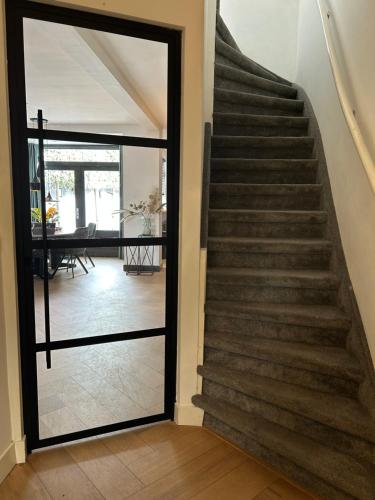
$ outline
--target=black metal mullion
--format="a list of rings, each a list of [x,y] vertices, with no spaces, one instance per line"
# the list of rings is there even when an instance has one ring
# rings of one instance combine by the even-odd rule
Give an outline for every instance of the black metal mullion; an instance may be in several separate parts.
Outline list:
[[[108,238],[83,239],[71,238],[56,238],[50,237],[47,241],[47,248],[50,249],[77,248],[96,248],[113,247],[136,246],[162,246],[167,244],[167,237],[148,237],[140,238],[136,237],[128,238],[120,238],[116,237]],[[32,240],[32,249],[43,249],[43,240]]]
[[[166,412],[130,420],[124,422],[114,423],[81,431],[60,435],[48,438],[38,439],[37,448],[46,447],[86,438],[102,434],[115,432],[121,430],[150,424],[170,419],[170,415]]]
[[[180,150],[180,114],[181,92],[181,32],[175,31],[173,39],[168,44],[168,90],[167,131],[167,241],[166,257],[167,261],[166,276],[166,296],[165,319],[167,330],[165,342],[165,354],[164,407],[170,418],[174,419],[174,408],[176,396],[177,345],[177,319],[178,297],[178,258],[179,236],[179,213],[179,172]]]
[[[45,161],[45,170],[68,170],[72,171],[81,169],[87,171],[120,171],[120,162],[90,162],[68,161]]]
[[[50,344],[50,322],[49,299],[49,283],[48,260],[48,256],[46,210],[46,206],[45,201],[46,197],[45,186],[44,152],[44,141],[41,135],[38,140],[39,165],[41,188],[41,206],[42,228],[43,259],[43,278],[44,300],[45,337],[46,339],[46,359],[47,369],[51,369],[51,352],[49,344]],[[38,130],[43,129],[43,115],[42,110],[38,110],[37,116],[38,118]]]
[[[102,344],[123,341],[134,340],[146,338],[149,338],[166,335],[166,327],[161,328],[156,328],[152,329],[118,333],[87,337],[74,338],[70,339],[51,341],[49,346],[51,350],[56,350]],[[34,345],[34,352],[43,352],[46,348],[46,342],[41,342]]]
[[[42,138],[46,140],[73,142],[79,142],[90,143],[100,145],[132,146],[137,147],[145,147],[159,149],[165,149],[167,146],[167,140],[165,139],[117,135],[70,131],[45,129],[41,131],[39,129],[27,128],[27,135],[29,138],[36,139]]]
[[[121,35],[165,43],[173,36],[175,30],[142,22],[132,21],[119,17],[114,17],[104,13],[95,13],[86,11],[82,11],[74,8],[64,7],[47,4],[44,2],[36,2],[29,0],[11,0],[15,3],[15,8],[19,8],[23,15],[28,18],[70,25],[100,31],[114,33]]]
[[[12,139],[12,166],[14,209],[16,222],[15,228],[16,244],[19,317],[23,413],[23,429],[27,437],[26,445],[29,452],[34,448],[39,439],[37,380],[37,370],[35,358],[30,355],[35,341],[35,319],[32,262],[30,202],[30,184],[28,162],[28,148],[26,134],[26,104],[23,29],[22,16],[14,7],[14,0],[6,0],[6,15],[7,53],[9,82],[8,87],[11,135]]]

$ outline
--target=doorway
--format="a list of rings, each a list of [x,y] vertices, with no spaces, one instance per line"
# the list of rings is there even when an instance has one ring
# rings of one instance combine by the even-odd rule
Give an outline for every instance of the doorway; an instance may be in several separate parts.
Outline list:
[[[179,127],[180,121],[181,35],[179,31],[25,0],[6,2],[9,87],[17,256],[24,419],[28,450],[163,420],[174,419],[176,357],[179,185]],[[164,90],[156,88],[165,83],[165,114],[161,103]],[[143,76],[155,74],[153,85]]]

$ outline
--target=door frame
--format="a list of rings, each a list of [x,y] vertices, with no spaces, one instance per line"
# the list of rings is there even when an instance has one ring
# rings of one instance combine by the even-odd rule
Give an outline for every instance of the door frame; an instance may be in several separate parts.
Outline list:
[[[30,453],[34,449],[163,420],[173,419],[176,394],[177,320],[178,290],[179,197],[181,93],[181,31],[139,22],[27,0],[6,0],[6,20],[10,119],[12,154],[13,191],[15,219],[20,342],[24,429],[27,439],[27,449]],[[93,337],[36,343],[32,266],[32,249],[43,248],[44,241],[38,246],[31,238],[30,207],[30,196],[27,141],[30,137],[36,139],[42,144],[44,140],[69,141],[97,144],[158,148],[167,150],[168,160],[167,183],[167,237],[152,237],[143,239],[143,245],[165,245],[167,249],[165,327],[148,330],[110,334]],[[166,43],[168,48],[168,113],[167,139],[159,139],[57,130],[29,129],[27,125],[23,33],[23,17],[64,24]],[[43,439],[39,435],[36,356],[38,352],[97,344],[151,337],[165,336],[165,368],[164,409],[163,413]],[[137,238],[123,238],[121,234],[119,238],[103,238],[99,240],[66,240],[65,244],[71,247],[120,247],[138,244]],[[47,248],[59,247],[58,241],[50,239]]]

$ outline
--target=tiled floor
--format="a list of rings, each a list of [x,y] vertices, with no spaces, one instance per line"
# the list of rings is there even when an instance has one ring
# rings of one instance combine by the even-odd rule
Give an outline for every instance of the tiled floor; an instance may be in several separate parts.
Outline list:
[[[45,353],[38,353],[38,387],[40,436],[44,438],[163,412],[164,386],[164,337],[154,337],[52,351],[52,369],[46,370]],[[152,276],[126,276],[122,269],[123,262],[119,259],[95,258],[96,268],[89,268],[89,275],[77,273],[73,280],[71,273],[59,271],[54,279],[50,280],[51,338],[55,340],[159,327],[164,325],[165,272],[156,273]],[[37,340],[44,341],[42,280],[35,279],[36,321],[39,326]]]
[[[206,430],[199,427],[177,426],[172,423],[164,423],[145,428],[115,434],[38,452],[32,454],[25,465],[16,466],[11,473],[0,486],[0,500],[46,500],[50,499],[85,500],[118,500],[122,499],[145,500],[313,500],[313,497],[294,486],[278,474],[258,463],[250,457]]]

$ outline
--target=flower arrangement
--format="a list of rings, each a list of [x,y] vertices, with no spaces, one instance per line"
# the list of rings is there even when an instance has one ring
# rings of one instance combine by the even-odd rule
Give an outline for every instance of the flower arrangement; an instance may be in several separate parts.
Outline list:
[[[129,208],[121,209],[113,212],[113,214],[121,214],[122,216],[120,223],[125,223],[130,219],[134,217],[142,217],[144,226],[143,231],[143,235],[151,235],[152,229],[152,218],[155,214],[159,213],[166,204],[161,202],[161,197],[158,189],[156,188],[149,194],[148,201],[142,200],[137,203],[133,202],[129,204]]]
[[[51,223],[56,223],[58,219],[58,212],[56,208],[54,207],[49,207],[46,212],[46,222]],[[40,208],[32,208],[31,211],[31,216],[32,222],[39,223],[43,222],[42,221],[42,212]]]

